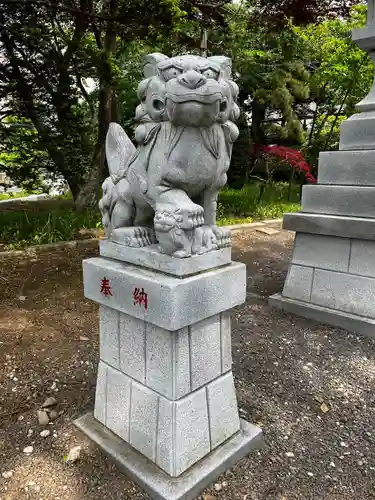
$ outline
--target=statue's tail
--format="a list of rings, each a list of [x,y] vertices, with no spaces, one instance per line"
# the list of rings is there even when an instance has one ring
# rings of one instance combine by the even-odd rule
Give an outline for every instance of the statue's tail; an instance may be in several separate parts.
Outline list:
[[[119,180],[125,176],[130,161],[136,152],[136,148],[122,127],[116,123],[110,123],[106,139],[106,155],[110,176],[115,185]]]
[[[99,207],[102,214],[103,225],[107,234],[111,232],[111,215],[114,207],[117,201],[117,191],[115,187],[119,180],[125,177],[129,165],[136,152],[136,148],[126,133],[120,125],[116,123],[110,123],[106,139],[105,151],[110,175],[104,182],[102,188],[102,197],[99,203]]]

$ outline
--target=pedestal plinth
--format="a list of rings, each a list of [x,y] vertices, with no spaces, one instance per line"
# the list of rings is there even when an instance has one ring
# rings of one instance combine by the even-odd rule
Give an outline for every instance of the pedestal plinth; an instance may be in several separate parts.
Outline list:
[[[100,257],[84,261],[84,295],[100,304],[100,354],[94,415],[81,418],[75,423],[120,465],[122,469],[151,494],[152,498],[169,500],[192,499],[220,473],[261,443],[261,430],[239,419],[232,369],[230,309],[246,300],[246,270],[243,264],[231,263],[228,249],[218,250],[208,259],[208,254],[183,260],[160,255],[152,248],[136,251],[104,240],[101,244],[101,255],[112,256],[118,260]],[[133,264],[122,262],[126,259]]]
[[[270,298],[270,303],[280,309],[359,333],[375,336],[375,190],[374,164],[375,160],[375,82],[370,92],[357,106],[359,112],[341,124],[340,137],[340,151],[321,153],[319,160],[318,186],[304,186],[302,198],[302,211],[297,214],[285,214],[283,228],[296,231],[296,235],[292,259],[282,294],[278,294]],[[358,46],[369,52],[370,56],[375,63],[375,0],[369,0],[368,23],[365,29],[355,29],[352,35]]]

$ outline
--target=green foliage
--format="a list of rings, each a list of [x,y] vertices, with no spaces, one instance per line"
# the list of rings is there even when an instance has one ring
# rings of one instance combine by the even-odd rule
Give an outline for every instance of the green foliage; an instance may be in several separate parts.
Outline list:
[[[304,145],[304,150],[307,158],[312,165],[317,166],[317,159],[320,151],[338,149],[340,123],[355,112],[355,105],[365,97],[369,91],[373,80],[374,68],[370,59],[352,40],[352,29],[365,25],[366,6],[360,5],[352,9],[351,16],[347,19],[328,20],[302,28],[293,28],[303,42],[301,46],[301,55],[307,61],[312,61],[314,69],[311,74],[310,86],[311,90],[311,101],[317,103],[313,118],[313,131],[307,139]]]
[[[32,124],[29,120],[17,117],[7,117],[0,124],[0,170],[12,179],[12,182],[27,191],[38,189],[42,189],[43,185],[42,172],[46,172],[51,169],[51,160],[46,150],[40,147],[38,133]]]
[[[0,212],[0,244],[6,245],[7,249],[15,249],[24,248],[31,245],[36,245],[54,243],[60,241],[65,241],[74,240],[80,237],[79,230],[86,229],[96,229],[100,216],[98,212],[90,210],[78,212],[72,208],[68,209],[64,207],[53,210],[11,211]]]
[[[136,90],[142,75],[142,60],[147,52],[163,52],[170,55],[190,52],[199,53],[202,30],[208,30],[208,54],[225,54],[232,57],[234,77],[240,88],[239,104],[243,112],[239,123],[240,137],[234,146],[232,165],[228,175],[230,187],[242,188],[254,174],[267,179],[266,163],[261,161],[259,146],[272,143],[302,148],[308,160],[316,166],[319,150],[337,148],[340,122],[354,112],[355,104],[368,92],[373,74],[372,64],[351,40],[351,30],[365,22],[366,6],[354,7],[350,18],[327,18],[306,26],[306,19],[317,19],[331,8],[326,2],[320,6],[313,2],[303,4],[296,0],[281,3],[259,0],[232,3],[226,0],[215,0],[205,5],[189,0],[120,0],[114,2],[92,2],[93,18],[90,22],[85,12],[85,1],[73,12],[64,2],[57,0],[53,8],[46,1],[32,5],[6,3],[0,13],[0,47],[5,60],[0,69],[0,99],[7,105],[0,118],[0,166],[21,186],[29,189],[41,186],[41,175],[53,176],[62,175],[69,184],[75,201],[86,185],[96,189],[92,200],[95,205],[101,181],[106,174],[104,155],[105,134],[110,121],[120,121],[129,135],[133,137],[133,118],[138,101]],[[311,102],[318,104],[313,119],[313,133],[309,133],[305,120],[311,120]],[[82,84],[90,77],[96,88],[89,93]],[[276,29],[275,12],[282,20],[282,29]],[[292,6],[301,5],[300,18]],[[292,24],[293,17],[299,27]],[[245,122],[251,117],[250,126]]]
[[[246,218],[259,219],[274,218],[282,216],[286,212],[300,210],[299,195],[299,185],[292,185],[291,195],[289,201],[289,187],[287,183],[276,183],[268,184],[264,190],[260,202],[259,200],[261,192],[261,184],[256,183],[247,185],[240,190],[224,188],[219,197],[219,212],[221,216],[221,223],[231,224],[227,221]]]
[[[231,163],[230,168],[227,174],[228,178],[228,184],[231,188],[240,189],[247,183],[251,170],[250,129],[245,114],[241,113],[240,117],[237,123],[239,130],[239,136],[233,147]]]
[[[87,236],[82,234],[82,230],[96,230],[101,227],[100,214],[98,210],[77,211],[70,206],[66,206],[54,208],[43,208],[43,203],[34,202],[33,209],[16,211],[0,211],[0,245],[8,249],[19,249],[34,245],[54,243],[60,241],[67,241],[90,237],[90,231]],[[228,225],[249,222],[254,220],[280,217],[286,212],[296,211],[300,210],[299,199],[299,186],[293,186],[291,201],[288,201],[288,185],[280,183],[269,185],[266,189],[262,198],[261,203],[257,203],[260,192],[260,184],[253,184],[246,186],[241,190],[236,190],[228,188],[224,189],[220,195],[218,207],[218,225]],[[58,198],[69,199],[69,194]],[[96,235],[96,231],[91,233],[92,238]]]
[[[238,83],[240,87],[240,106],[251,113],[255,107],[262,108],[260,113],[253,116],[252,136],[253,142],[263,144],[269,135],[274,139],[276,134],[282,142],[290,144],[297,144],[303,141],[304,135],[302,127],[299,123],[294,107],[299,101],[307,99],[309,94],[309,73],[300,57],[299,48],[302,42],[300,35],[290,24],[280,33],[269,32],[266,26],[261,23],[257,25],[251,25],[251,32],[248,26],[247,12],[237,6],[232,6],[232,12],[233,16],[230,22],[225,49],[230,47],[235,71],[238,76]],[[272,121],[272,116],[279,115],[276,126]],[[261,134],[255,129],[262,127]]]
[[[37,194],[40,192],[36,191],[21,191],[19,192],[13,193],[6,192],[0,193],[0,201],[7,200],[11,200],[15,198],[23,198],[28,196],[32,194]]]

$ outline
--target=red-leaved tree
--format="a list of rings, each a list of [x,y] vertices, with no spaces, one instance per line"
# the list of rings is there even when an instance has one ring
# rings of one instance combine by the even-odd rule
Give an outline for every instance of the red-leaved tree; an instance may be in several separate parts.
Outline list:
[[[283,146],[273,145],[271,146],[265,146],[263,149],[263,153],[270,157],[277,158],[281,162],[288,165],[292,168],[299,172],[303,172],[308,183],[315,183],[317,182],[316,178],[312,175],[310,166],[305,159],[303,155],[300,151],[290,148]]]

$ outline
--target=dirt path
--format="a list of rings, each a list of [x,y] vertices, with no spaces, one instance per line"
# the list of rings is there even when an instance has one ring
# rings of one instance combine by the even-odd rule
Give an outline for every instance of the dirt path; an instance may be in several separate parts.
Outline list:
[[[250,232],[236,235],[234,256],[248,265],[248,299],[246,304],[233,312],[233,344],[234,368],[241,416],[264,428],[266,445],[263,450],[248,457],[218,480],[217,489],[205,492],[218,500],[362,500],[375,499],[375,405],[374,388],[375,366],[375,342],[271,310],[267,304],[267,295],[281,290],[292,243],[292,234],[284,232],[271,236]],[[32,499],[41,500],[100,500],[105,493],[106,500],[135,500],[148,498],[91,445],[71,424],[71,420],[92,408],[98,352],[97,307],[82,296],[81,259],[96,252],[65,251],[24,261],[7,258],[0,262],[0,500]],[[48,428],[50,435],[44,438],[39,435],[45,428],[38,425],[36,412],[47,397],[53,395],[58,401],[58,410],[65,412]],[[69,466],[62,459],[73,446],[82,445],[81,460]],[[30,456],[23,453],[24,447],[34,446]]]

